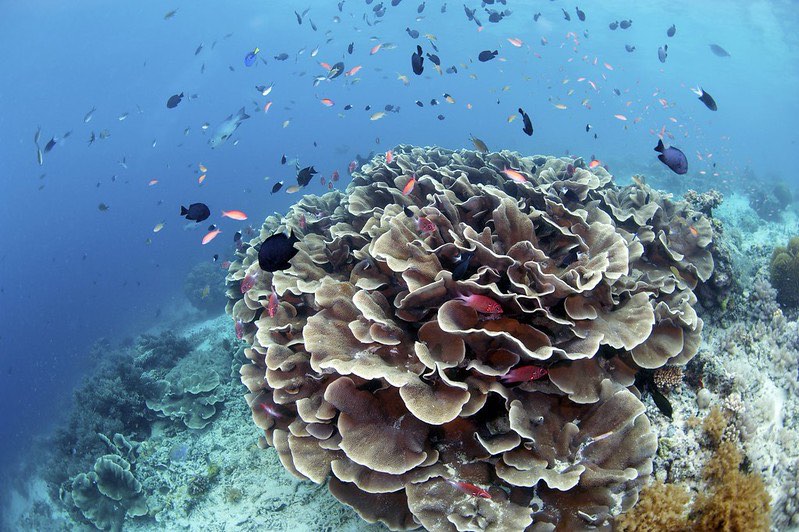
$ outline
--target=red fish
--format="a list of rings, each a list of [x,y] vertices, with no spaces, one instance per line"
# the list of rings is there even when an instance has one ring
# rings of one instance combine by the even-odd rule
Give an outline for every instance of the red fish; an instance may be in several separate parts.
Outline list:
[[[490,297],[478,294],[472,294],[467,296],[463,295],[459,295],[456,299],[463,301],[466,305],[483,314],[502,314],[503,310],[502,306]]]
[[[235,325],[235,332],[237,339],[241,340],[243,336],[244,332],[244,325],[242,320],[241,319],[237,319]]]
[[[417,230],[421,233],[432,233],[436,231],[436,226],[431,220],[423,216],[418,218],[416,222]]]
[[[349,173],[351,174],[354,172],[358,165],[358,161],[354,160],[349,163],[348,168]]]
[[[299,218],[298,223],[301,229],[305,230],[307,225],[307,220],[304,214],[301,214]]]
[[[545,377],[548,373],[547,369],[545,368],[533,365],[527,365],[525,366],[519,366],[511,370],[506,375],[499,377],[504,384],[526,382],[537,380]]]
[[[526,179],[519,171],[506,167],[502,172],[510,179],[518,183],[526,183]]]
[[[360,65],[353,67],[345,73],[345,76],[351,76],[356,74],[362,67],[363,66]]]
[[[407,182],[402,191],[402,194],[406,196],[410,194],[413,190],[415,186],[416,182],[416,177],[414,173],[412,177],[408,182]]]
[[[446,482],[462,492],[472,496],[477,497],[488,499],[491,499],[492,497],[489,492],[482,488],[473,484],[463,481],[454,481],[450,479],[445,479]]]
[[[323,98],[319,101],[325,106],[330,107],[334,105],[334,101],[328,98]]]
[[[228,270],[231,264],[231,261],[227,260],[220,264],[220,268]]]
[[[278,308],[279,300],[274,287],[272,287],[272,291],[269,297],[268,302],[267,311],[270,318],[274,317]]]
[[[255,284],[258,273],[256,273],[253,275],[248,274],[241,282],[240,287],[242,295],[243,294],[249,291]]]
[[[386,164],[390,164],[393,160],[393,154],[392,150],[388,150],[385,154],[386,162]]]
[[[334,170],[331,176],[331,181],[336,182],[337,182],[340,176],[339,177],[339,172],[336,170]]]

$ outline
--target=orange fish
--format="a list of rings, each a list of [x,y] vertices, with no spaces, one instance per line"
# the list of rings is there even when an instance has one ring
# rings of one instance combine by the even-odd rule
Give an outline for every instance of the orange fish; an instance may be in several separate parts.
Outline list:
[[[276,314],[279,302],[278,298],[273,285],[272,291],[268,299],[267,311],[270,318],[273,318]]]
[[[509,43],[516,47],[520,47],[523,45],[523,41],[521,39],[517,38],[509,38],[507,39]]]
[[[207,171],[207,169],[201,162],[198,166],[200,171],[203,173],[206,173]]]
[[[403,195],[407,196],[408,195],[412,192],[414,188],[416,183],[416,178],[414,173],[412,177],[408,182],[407,182],[402,191]]]
[[[518,171],[513,169],[505,168],[502,172],[510,179],[518,183],[524,183],[528,180]]]
[[[488,499],[492,498],[488,491],[473,484],[463,481],[454,481],[450,479],[445,479],[446,482],[462,492],[472,496],[477,497]]]
[[[212,241],[220,232],[221,234],[221,230],[217,229],[207,233],[203,238],[202,241],[202,245],[205,245]]]
[[[627,117],[625,115],[619,114],[615,114],[614,117],[622,121],[627,121]]]
[[[334,103],[331,99],[327,98],[322,98],[320,101],[322,104],[328,107],[330,107],[334,105]]]
[[[393,154],[392,150],[388,150],[385,155],[386,160],[386,164],[390,164],[393,160]]]
[[[323,67],[324,69],[329,71],[331,69],[331,65],[329,63],[323,62],[319,62],[319,65]]]
[[[601,161],[594,159],[589,163],[589,168],[593,169],[594,168],[601,165]]]
[[[204,181],[206,177],[206,174],[203,174],[198,177],[198,184],[202,184]]]
[[[271,107],[273,102],[271,101],[270,101],[266,103],[263,108],[264,113],[267,113]]]
[[[358,65],[345,72],[345,76],[350,76],[354,75],[359,71],[361,70],[362,66],[360,65]]]
[[[382,46],[382,43],[379,43],[370,49],[370,55],[374,55],[375,54],[379,51]]]
[[[152,179],[148,182],[148,186],[152,186],[158,183],[159,181],[156,179]]]
[[[689,226],[689,230],[694,237],[698,237],[699,235],[699,233],[697,229],[693,226]]]
[[[222,211],[222,216],[230,218],[234,220],[243,221],[248,218],[246,214],[241,211],[237,210],[232,210],[228,211]]]

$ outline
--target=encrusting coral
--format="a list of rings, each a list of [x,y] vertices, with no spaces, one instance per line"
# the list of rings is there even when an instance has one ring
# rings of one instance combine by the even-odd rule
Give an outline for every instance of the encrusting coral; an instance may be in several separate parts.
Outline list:
[[[773,288],[777,290],[777,301],[782,304],[789,306],[795,306],[799,305],[799,237],[792,237],[786,247],[779,246],[774,249],[770,265],[770,281]]]
[[[692,289],[713,274],[712,225],[685,202],[674,202],[640,182],[619,188],[602,167],[590,169],[578,159],[398,146],[390,163],[381,154],[355,172],[346,192],[304,197],[283,218],[271,217],[229,268],[227,309],[247,347],[240,372],[255,423],[265,431],[262,446],[274,446],[284,466],[296,476],[321,483],[328,479],[331,492],[371,522],[380,521],[393,529],[464,530],[567,530],[610,526],[612,517],[633,506],[649,474],[658,442],[632,385],[637,370],[686,365],[698,349],[702,327]],[[296,235],[298,252],[288,269],[271,273],[259,269],[259,244],[277,231]]]

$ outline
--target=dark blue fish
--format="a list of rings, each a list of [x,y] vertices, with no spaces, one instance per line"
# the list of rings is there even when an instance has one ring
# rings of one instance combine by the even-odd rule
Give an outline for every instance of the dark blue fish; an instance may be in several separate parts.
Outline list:
[[[618,21],[615,21],[609,24],[609,29],[611,30],[615,30],[617,29],[619,25]]]
[[[489,50],[486,50],[479,53],[478,57],[479,61],[484,62],[486,62],[493,59],[494,58],[498,55],[498,51],[494,50],[493,52]]]
[[[571,19],[570,15],[569,14],[566,10],[562,8],[562,10],[564,17],[565,20],[570,21]]]
[[[632,20],[628,20],[630,19],[626,20],[622,20],[619,24],[619,27],[622,29],[628,29],[632,24]]]
[[[181,94],[176,94],[172,96],[168,99],[167,104],[166,103],[167,108],[174,108],[181,102],[183,97],[184,97],[184,93],[179,93]]]
[[[521,108],[519,108],[518,111],[522,117],[524,125],[523,128],[523,132],[527,134],[528,136],[532,136],[533,132],[533,127],[530,119],[528,114]]]
[[[313,176],[318,173],[313,166],[309,166],[304,168],[300,170],[297,176],[297,181],[300,186],[307,186],[310,182]]]
[[[411,61],[412,65],[413,72],[417,75],[421,75],[423,72],[423,64],[424,60],[423,53],[421,46],[417,45],[417,50],[412,55]]]
[[[271,194],[273,194],[277,192],[282,188],[284,182],[280,181],[276,183],[275,183],[272,188],[271,190]]]
[[[699,90],[701,94],[698,99],[704,103],[706,107],[712,111],[717,111],[717,105],[715,101],[711,95],[710,95],[700,87]]]
[[[180,215],[185,217],[186,219],[195,221],[197,223],[204,221],[210,216],[210,209],[203,203],[192,203],[188,208],[181,206]]]
[[[262,242],[258,254],[258,262],[262,270],[272,272],[283,270],[290,266],[289,261],[297,254],[298,250],[294,248],[294,244],[299,241],[292,233],[288,236],[282,233],[276,233]]]
[[[625,50],[628,52],[634,52],[636,48],[634,45],[625,44]]]
[[[578,7],[576,7],[576,13],[580,21],[585,21],[585,13]]]
[[[676,27],[673,23],[667,30],[667,35],[668,37],[672,37],[675,35],[676,31]]]
[[[419,33],[417,30],[413,30],[408,27],[406,27],[406,31],[411,38],[416,39],[419,37]]]
[[[688,169],[687,159],[684,153],[680,150],[671,146],[667,148],[664,145],[661,138],[654,150],[660,153],[657,158],[679,176],[686,173]]]
[[[462,253],[460,259],[455,266],[452,271],[452,276],[453,280],[462,280],[465,276],[469,267],[470,262],[475,252]]]

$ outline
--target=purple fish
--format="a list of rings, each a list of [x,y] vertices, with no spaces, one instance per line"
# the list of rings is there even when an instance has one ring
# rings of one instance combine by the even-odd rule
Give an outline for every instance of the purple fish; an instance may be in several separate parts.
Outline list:
[[[684,153],[680,150],[671,146],[667,148],[663,145],[662,138],[654,149],[659,152],[658,159],[678,175],[682,175],[686,173],[688,169],[687,159]]]

